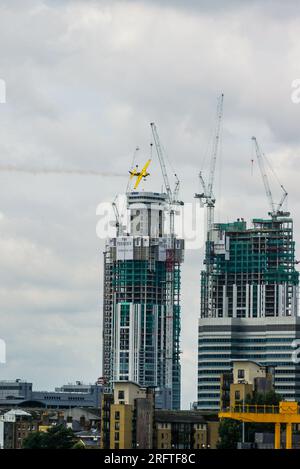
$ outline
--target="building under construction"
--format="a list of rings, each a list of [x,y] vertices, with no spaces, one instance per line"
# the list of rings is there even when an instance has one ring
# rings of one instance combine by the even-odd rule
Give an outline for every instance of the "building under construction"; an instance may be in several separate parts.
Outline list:
[[[295,270],[295,259],[293,235],[293,226],[291,218],[272,217],[266,220],[258,219],[253,220],[253,227],[247,228],[245,221],[241,220],[226,224],[215,224],[211,234],[211,239],[206,242],[205,270],[201,274],[201,315],[199,324],[198,375],[198,408],[218,409],[220,394],[220,374],[230,371],[233,360],[242,359],[254,360],[264,365],[275,366],[275,390],[285,398],[300,399],[300,368],[294,356],[296,345],[295,340],[300,338],[300,323],[297,317],[297,304],[298,274]]]
[[[104,255],[104,306],[103,329],[103,372],[105,380],[111,388],[115,381],[125,380],[135,382],[142,386],[153,386],[157,388],[157,406],[176,409],[180,408],[180,358],[179,354],[180,322],[180,265],[183,259],[183,240],[164,234],[164,212],[166,208],[166,194],[143,192],[132,192],[126,195],[130,212],[130,230],[128,234],[108,239]]]
[[[215,224],[212,230],[211,240],[206,242],[206,256],[205,261],[207,269],[201,272],[201,317],[226,317],[241,318],[295,316],[297,309],[297,298],[298,274],[295,270],[295,244],[293,240],[293,223],[291,218],[273,217],[269,219],[253,219],[253,227],[247,228],[245,220],[238,220],[232,223],[222,224]]]
[[[214,223],[214,213],[215,199],[213,195],[213,185],[219,141],[223,99],[222,94],[218,102],[216,134],[211,158],[208,185],[199,173],[203,192],[195,195],[207,209],[207,233],[204,263],[205,267],[201,273],[201,300],[198,339],[198,407],[202,409],[218,409],[220,404],[220,376],[231,370],[233,360],[253,360],[265,366],[275,367],[275,390],[284,398],[300,400],[300,367],[296,349],[300,343],[300,319],[298,315],[298,273],[295,269],[295,244],[293,238],[293,222],[289,214],[281,209],[288,193],[280,183],[283,193],[278,206],[274,202],[264,162],[265,158],[261,151],[254,136],[253,140],[257,158],[270,208],[269,217],[265,219],[254,219],[249,229],[242,218],[232,223]]]
[[[164,161],[164,155],[154,122],[151,127],[162,172],[166,193],[136,191],[139,183],[149,175],[147,169],[151,161],[149,159],[141,171],[136,167],[130,171],[130,179],[136,177],[135,190],[127,192],[127,207],[129,214],[129,226],[126,230],[119,222],[117,212],[117,236],[107,240],[104,256],[104,294],[103,317],[103,375],[107,387],[110,391],[117,381],[132,381],[144,387],[156,387],[156,408],[179,409],[181,394],[180,345],[180,266],[183,260],[184,248],[184,241],[177,238],[174,232],[174,205],[183,204],[177,200],[179,184],[177,176],[174,192],[171,189]],[[170,228],[168,233],[165,224],[166,214],[170,219]]]

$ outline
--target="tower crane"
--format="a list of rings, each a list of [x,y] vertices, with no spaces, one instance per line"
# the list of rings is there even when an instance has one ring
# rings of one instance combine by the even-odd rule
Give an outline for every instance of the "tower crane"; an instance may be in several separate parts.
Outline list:
[[[224,94],[222,93],[218,99],[217,110],[217,119],[214,138],[213,143],[210,165],[208,184],[206,184],[201,172],[199,173],[199,177],[203,192],[195,194],[195,198],[199,198],[201,206],[205,205],[207,208],[207,239],[209,240],[211,236],[211,231],[213,226],[214,220],[214,216],[215,198],[213,194],[213,188],[215,172],[217,157],[219,148],[220,136],[221,125],[223,114],[223,106]]]
[[[178,196],[180,184],[180,182],[176,174],[174,174],[176,179],[174,191],[172,191],[169,180],[168,174],[166,168],[163,149],[160,140],[155,123],[153,122],[150,124],[156,149],[161,169],[168,200],[169,209],[170,213],[170,229],[171,235],[174,235],[175,228],[174,227],[174,220],[175,212],[174,205],[183,205],[183,202],[178,200]]]
[[[201,172],[199,173],[199,177],[203,192],[199,194],[195,194],[195,198],[199,198],[201,206],[206,206],[207,210],[207,230],[206,253],[206,263],[207,285],[207,293],[208,309],[207,313],[208,317],[214,316],[213,297],[212,272],[213,268],[212,247],[211,249],[212,235],[212,231],[214,220],[214,216],[215,198],[213,194],[213,188],[216,165],[217,158],[219,147],[221,126],[223,114],[223,104],[224,96],[222,92],[218,99],[217,106],[217,117],[214,137],[211,156],[208,183],[207,185]]]
[[[175,187],[173,193],[173,201],[178,202],[178,197],[180,185],[180,182],[178,178],[177,174],[174,174],[176,180],[175,183]],[[180,203],[181,205],[181,202]]]
[[[120,236],[120,235],[122,231],[121,219],[120,214],[116,203],[117,195],[112,203],[112,206],[114,211],[115,217],[115,221],[116,231],[117,237]]]
[[[281,183],[280,186],[283,192],[280,202],[276,206],[276,203],[274,202],[265,166],[264,161],[263,155],[258,144],[257,140],[255,136],[253,136],[252,139],[255,149],[257,158],[265,189],[265,190],[270,207],[271,211],[267,213],[271,216],[271,217],[275,219],[279,216],[289,216],[289,212],[285,212],[281,210],[284,202],[288,194],[283,185]]]

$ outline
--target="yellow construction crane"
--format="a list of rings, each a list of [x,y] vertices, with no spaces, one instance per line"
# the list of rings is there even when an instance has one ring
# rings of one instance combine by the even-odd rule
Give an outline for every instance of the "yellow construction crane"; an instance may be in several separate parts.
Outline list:
[[[280,443],[281,425],[286,424],[286,449],[292,449],[292,424],[300,424],[300,413],[298,403],[295,401],[280,401],[279,406],[267,405],[255,405],[251,404],[249,405],[239,404],[232,407],[228,410],[219,412],[219,418],[229,418],[243,422],[260,423],[274,423],[275,427],[275,434],[274,449],[280,449]]]

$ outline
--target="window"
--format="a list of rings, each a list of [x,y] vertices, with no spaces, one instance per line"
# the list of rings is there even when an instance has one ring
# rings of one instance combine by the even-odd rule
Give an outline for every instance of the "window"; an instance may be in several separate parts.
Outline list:
[[[124,390],[119,390],[118,393],[118,399],[124,399],[125,397],[125,395]]]
[[[119,430],[120,428],[120,423],[119,422],[115,422],[115,430]]]
[[[235,391],[235,400],[240,400],[240,391]]]
[[[115,432],[115,441],[119,441],[119,432]]]
[[[245,373],[244,369],[239,369],[238,372],[238,379],[244,379],[245,375]]]
[[[120,413],[121,412],[117,411],[115,413],[115,420],[120,420]]]

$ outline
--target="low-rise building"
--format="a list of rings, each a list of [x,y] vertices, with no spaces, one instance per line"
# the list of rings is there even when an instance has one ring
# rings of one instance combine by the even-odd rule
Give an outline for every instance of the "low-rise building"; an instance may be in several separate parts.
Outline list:
[[[0,380],[0,406],[3,402],[7,404],[8,401],[17,400],[15,401],[31,400],[32,396],[32,383],[19,379],[14,380]]]
[[[23,445],[23,441],[27,438],[30,433],[34,431],[38,431],[38,420],[32,414],[20,409],[13,409],[0,416],[0,449],[21,449]]]
[[[136,448],[151,449],[153,446],[153,428],[154,406],[154,392],[153,388],[144,388],[133,382],[127,381],[114,382],[114,390],[113,395],[104,395],[102,406],[101,448],[106,449],[125,449]]]
[[[32,432],[46,432],[53,427],[58,425],[62,425],[73,430],[76,437],[87,447],[96,447],[100,448],[100,408],[96,409],[81,408],[58,409],[28,408],[1,409],[2,413],[0,416],[0,449],[10,449],[8,448],[18,449],[22,447],[24,439]]]
[[[32,383],[18,379],[14,381],[0,381],[0,406],[11,407],[18,407],[22,406],[27,408],[42,407],[57,409],[63,409],[77,407],[84,407],[99,408],[101,405],[101,400],[103,392],[103,385],[98,383],[92,384],[85,384],[79,381],[74,384],[68,384],[61,387],[55,388],[55,391],[34,391]]]
[[[155,392],[153,388],[144,388],[132,382],[124,381],[115,382],[113,394],[104,394],[102,402],[101,421],[101,448],[106,449],[128,449],[132,448],[149,449],[200,449],[215,448],[218,440],[218,429],[219,423],[217,413],[207,413],[194,410],[181,411],[161,410],[155,409]]]
[[[248,360],[237,360],[232,362],[232,369],[231,373],[226,373],[221,376],[220,383],[220,394],[221,398],[220,403],[220,408],[225,409],[230,406],[235,406],[236,404],[245,403],[245,400],[249,397],[251,398],[255,392],[261,394],[265,394],[274,388],[274,368],[270,367],[264,366],[254,361]]]
[[[76,438],[83,444],[86,449],[99,449],[100,447],[100,438],[101,436],[99,431],[95,429],[90,429],[92,430],[84,430],[76,433]]]
[[[208,414],[195,410],[182,410],[178,411],[156,410],[155,413],[154,440],[154,449],[215,449],[218,441],[218,428],[219,424],[217,414]]]

